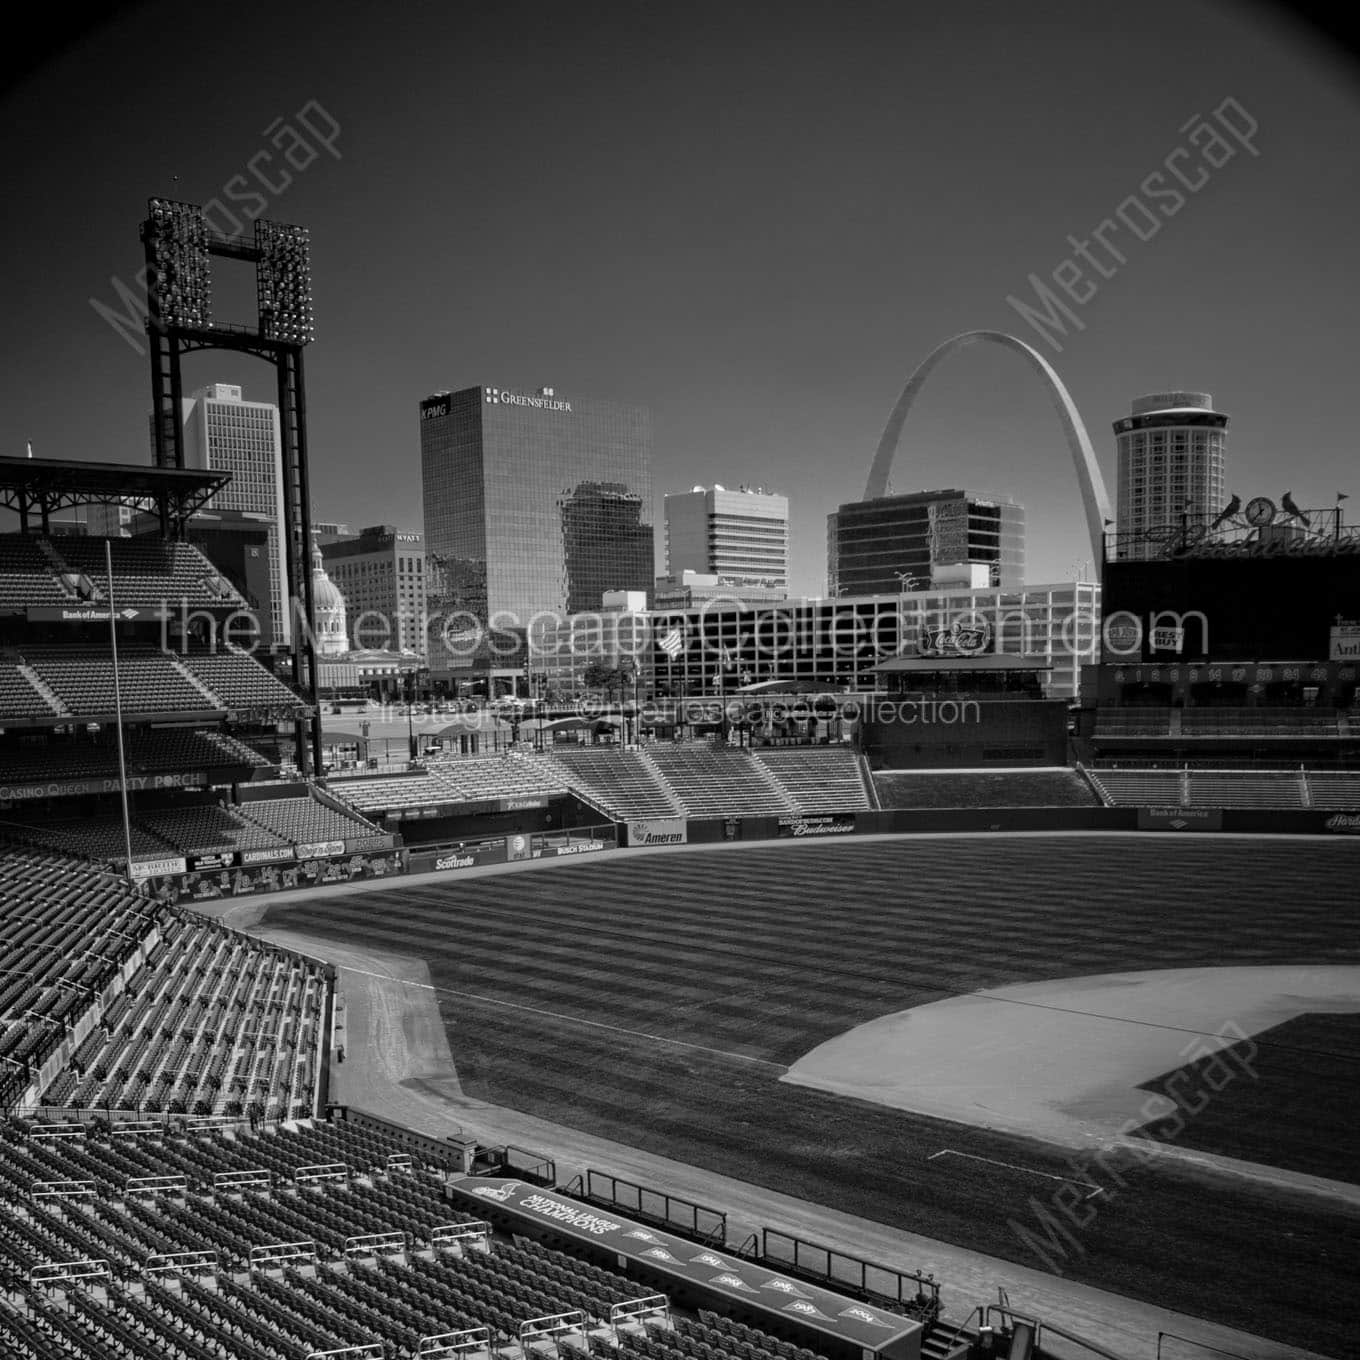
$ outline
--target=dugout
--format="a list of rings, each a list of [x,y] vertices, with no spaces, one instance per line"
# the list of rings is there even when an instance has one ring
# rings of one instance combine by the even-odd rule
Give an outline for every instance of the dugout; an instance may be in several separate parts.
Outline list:
[[[701,1248],[690,1240],[629,1219],[609,1209],[574,1201],[552,1190],[516,1180],[471,1176],[450,1183],[448,1193],[457,1204],[499,1229],[547,1243],[565,1243],[574,1252],[627,1275],[639,1284],[638,1296],[655,1291],[690,1309],[709,1308],[814,1350],[833,1360],[921,1360],[922,1323],[824,1288],[804,1278],[786,1276],[723,1247]]]

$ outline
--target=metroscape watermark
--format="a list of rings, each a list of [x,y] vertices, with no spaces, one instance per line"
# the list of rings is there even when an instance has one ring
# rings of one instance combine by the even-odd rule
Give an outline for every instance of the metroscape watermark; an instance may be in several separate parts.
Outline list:
[[[241,237],[249,224],[264,216],[272,201],[282,196],[295,181],[294,171],[302,174],[325,153],[337,161],[343,159],[337,145],[342,125],[316,99],[311,99],[288,118],[276,117],[260,134],[266,142],[245,161],[242,169],[225,181],[218,194],[200,206],[209,229],[225,237]],[[88,298],[93,311],[140,355],[146,355],[145,326],[149,315],[147,266],[143,265],[133,277],[132,287],[120,275],[110,277],[110,286],[116,298],[115,307],[95,297]]]
[[[1077,603],[1058,612],[1021,605],[914,606],[869,614],[832,604],[815,608],[762,606],[724,616],[700,614],[672,651],[664,644],[679,631],[669,618],[610,611],[568,614],[540,610],[524,620],[512,611],[496,611],[486,623],[468,611],[429,614],[423,621],[426,651],[466,661],[479,657],[536,661],[605,658],[679,668],[691,661],[730,668],[808,655],[834,659],[911,655],[948,661],[994,654],[1127,659],[1149,651],[1171,655],[1210,652],[1211,619],[1201,610],[1151,609],[1144,618],[1124,608],[1101,616],[1092,605]],[[139,618],[160,622],[163,649],[170,650],[171,632],[254,652],[268,635],[260,613],[246,606],[230,611],[205,608],[182,597],[132,611]],[[403,623],[409,631],[412,617],[369,608],[348,621],[343,645],[349,650],[401,649]],[[317,638],[300,598],[290,597],[290,626],[321,651],[325,638]],[[93,601],[72,611],[103,617],[102,606]]]
[[[1162,159],[1161,166],[1145,176],[1134,193],[1128,195],[1090,231],[1090,240],[1069,234],[1066,241],[1073,250],[1047,273],[1061,295],[1039,274],[1029,273],[1028,284],[1041,307],[1010,294],[1005,301],[1058,353],[1064,348],[1054,336],[1068,336],[1067,323],[1080,332],[1087,326],[1075,309],[1088,305],[1099,291],[1100,282],[1112,279],[1130,260],[1124,250],[1150,241],[1190,202],[1187,196],[1199,193],[1211,181],[1211,172],[1221,169],[1239,154],[1239,146],[1257,158],[1261,151],[1252,143],[1259,129],[1258,121],[1231,95],[1212,109],[1212,122],[1196,114],[1180,126],[1186,138]],[[1237,148],[1219,132],[1219,128],[1237,143]],[[1092,240],[1101,253],[1092,250]]]
[[[1221,1092],[1245,1075],[1254,1081],[1261,1075],[1252,1064],[1260,1050],[1246,1032],[1233,1021],[1226,1021],[1212,1034],[1197,1034],[1180,1050],[1177,1068],[1164,1084],[1164,1093],[1148,1093],[1137,1113],[1120,1126],[1112,1143],[1090,1153],[1068,1159],[1071,1178],[1063,1181],[1045,1202],[1032,1196],[1029,1201],[1030,1221],[1008,1218],[1008,1226],[1021,1244],[1051,1272],[1062,1276],[1074,1257],[1083,1257],[1087,1250],[1080,1234],[1091,1228],[1101,1211],[1132,1185],[1128,1175],[1132,1165],[1147,1166],[1168,1155],[1175,1142]],[[1156,1138],[1134,1136],[1154,1121],[1163,1123]]]

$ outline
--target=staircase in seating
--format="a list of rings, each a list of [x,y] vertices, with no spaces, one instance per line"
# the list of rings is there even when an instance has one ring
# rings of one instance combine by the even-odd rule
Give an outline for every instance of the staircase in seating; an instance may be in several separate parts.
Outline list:
[[[16,664],[15,669],[43,698],[53,709],[57,714],[68,714],[69,710],[55,692],[51,690],[32,667],[21,662]]]

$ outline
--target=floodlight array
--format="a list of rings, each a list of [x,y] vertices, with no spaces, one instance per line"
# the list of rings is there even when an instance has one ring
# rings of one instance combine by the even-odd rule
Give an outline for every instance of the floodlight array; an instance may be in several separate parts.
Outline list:
[[[164,325],[207,328],[212,324],[211,270],[207,226],[202,209],[197,206],[163,199],[151,199],[144,233],[147,249],[147,285],[153,313]]]
[[[260,219],[255,222],[255,239],[259,254],[257,269],[257,290],[261,336],[299,345],[310,343],[314,338],[312,309],[309,234],[307,229]]]

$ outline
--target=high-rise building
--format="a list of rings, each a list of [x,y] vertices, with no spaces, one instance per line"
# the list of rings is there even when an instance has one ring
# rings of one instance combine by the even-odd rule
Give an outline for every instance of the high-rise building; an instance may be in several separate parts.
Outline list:
[[[828,596],[859,596],[928,587],[944,567],[972,564],[986,566],[990,585],[1010,590],[1023,588],[1025,577],[1024,508],[1011,498],[951,489],[903,494],[847,503],[828,516]]]
[[[359,534],[318,545],[327,574],[344,598],[353,647],[425,653],[426,572],[423,535],[415,531],[400,531],[390,524],[360,529]]]
[[[557,396],[550,387],[529,393],[485,385],[431,396],[420,403],[422,473],[429,625],[429,661],[432,677],[445,678],[474,669],[507,675],[523,674],[525,632],[539,615],[565,616],[575,610],[600,608],[605,590],[650,590],[655,572],[650,415],[643,407]]]
[[[210,384],[182,402],[186,466],[232,473],[232,481],[212,498],[208,509],[240,512],[256,517],[266,527],[269,581],[268,606],[259,619],[261,640],[268,646],[282,646],[290,641],[292,621],[288,605],[286,572],[280,537],[285,520],[281,464],[281,439],[278,407],[270,403],[244,401],[240,385]]]
[[[716,483],[712,488],[697,486],[690,492],[667,494],[664,499],[667,575],[681,579],[685,571],[721,577],[735,584],[787,588],[788,570],[788,498],[746,485],[732,491]]]
[[[1219,511],[1226,501],[1224,471],[1228,416],[1213,410],[1212,397],[1207,393],[1175,391],[1151,394],[1133,400],[1130,416],[1114,422],[1118,457],[1117,542],[1119,556],[1133,558],[1159,556],[1164,549],[1164,534],[1182,525],[1184,516],[1196,524]]]
[[[357,536],[347,523],[313,520],[311,526],[314,542],[319,545],[324,546],[340,540],[352,538]]]

